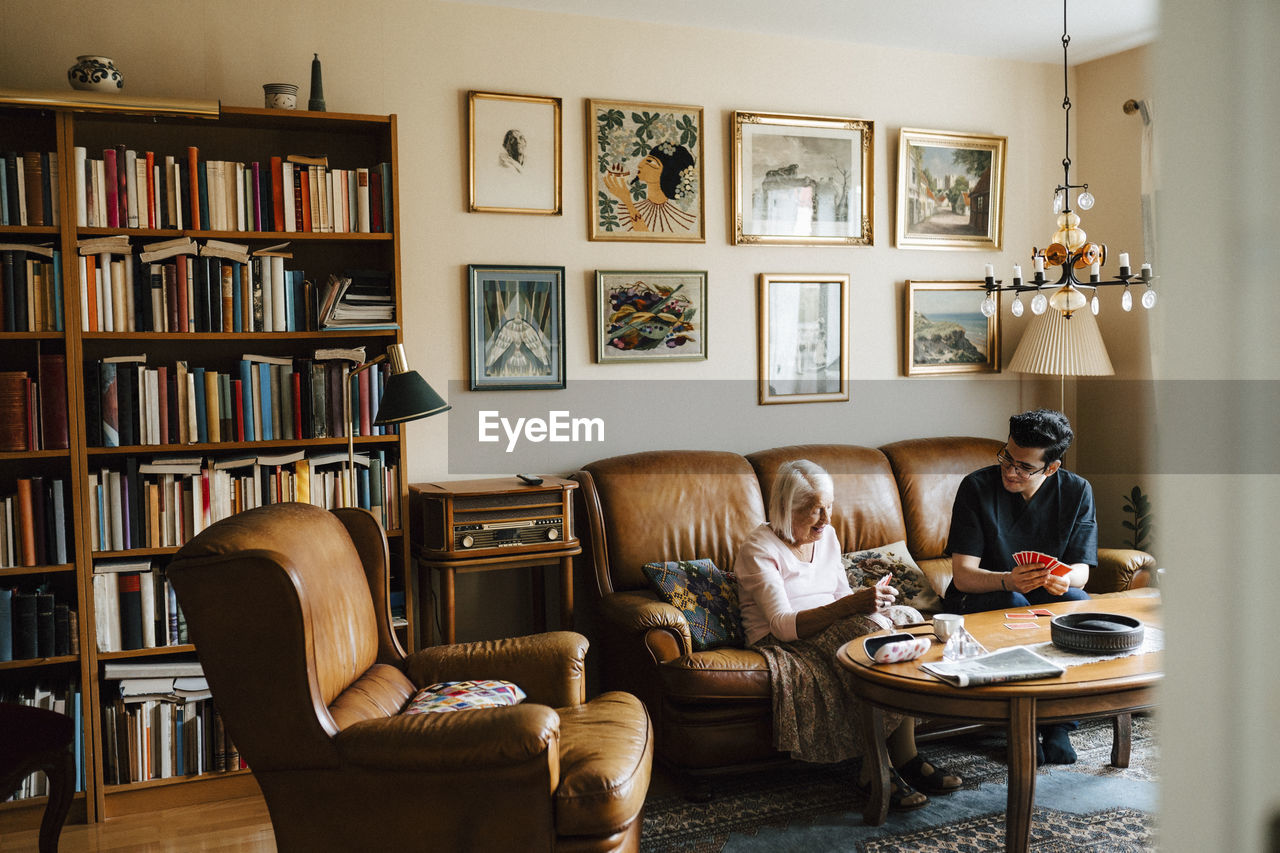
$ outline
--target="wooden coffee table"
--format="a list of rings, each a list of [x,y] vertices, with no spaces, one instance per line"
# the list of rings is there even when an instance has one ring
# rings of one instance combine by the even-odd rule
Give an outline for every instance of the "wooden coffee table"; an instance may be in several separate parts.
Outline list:
[[[1036,772],[1037,724],[1114,716],[1115,739],[1111,764],[1120,768],[1129,766],[1131,713],[1154,706],[1156,684],[1161,678],[1161,655],[1143,654],[1069,667],[1062,677],[967,688],[952,687],[917,668],[921,662],[941,660],[942,645],[938,640],[922,659],[898,664],[873,664],[864,652],[861,638],[841,646],[836,657],[857,681],[863,703],[859,722],[868,746],[872,784],[864,819],[874,826],[886,822],[889,799],[889,763],[885,742],[884,710],[930,718],[1004,725],[1007,729],[1009,773],[1006,825],[1006,851],[1028,851]],[[965,627],[990,651],[1009,646],[1034,644],[1050,640],[1049,617],[1038,617],[1035,630],[1007,630],[1003,610],[965,615]],[[1160,626],[1159,597],[1153,596],[1061,603],[1046,607],[1057,614],[1080,610],[1132,615],[1147,625]],[[932,635],[929,627],[905,629],[920,636]]]

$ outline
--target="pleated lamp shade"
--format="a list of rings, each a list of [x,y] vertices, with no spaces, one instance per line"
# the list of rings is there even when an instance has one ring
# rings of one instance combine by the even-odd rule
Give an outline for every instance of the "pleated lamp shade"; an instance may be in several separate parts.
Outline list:
[[[1051,309],[1032,320],[1021,340],[1008,368],[1016,372],[1069,376],[1113,375],[1114,370],[1102,339],[1095,317],[1087,310],[1075,312],[1069,319],[1059,311]]]

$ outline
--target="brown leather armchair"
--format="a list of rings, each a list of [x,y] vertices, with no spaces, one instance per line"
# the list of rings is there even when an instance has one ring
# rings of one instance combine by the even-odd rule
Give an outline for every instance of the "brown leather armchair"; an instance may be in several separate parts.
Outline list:
[[[307,504],[287,503],[255,509],[218,522],[181,548],[168,569],[220,714],[264,793],[279,850],[637,850],[653,752],[652,730],[644,706],[627,693],[608,693],[584,703],[586,639],[572,631],[430,648],[406,657],[391,628],[387,587],[388,543],[379,523],[364,510],[326,511]],[[509,707],[411,715],[399,714],[418,688],[440,681],[491,678],[512,680],[527,693],[527,701]]]

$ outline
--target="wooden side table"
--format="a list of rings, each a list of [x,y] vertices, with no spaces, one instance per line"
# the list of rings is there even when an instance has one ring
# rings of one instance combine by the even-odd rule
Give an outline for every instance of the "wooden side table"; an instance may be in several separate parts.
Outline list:
[[[442,643],[456,643],[455,576],[475,572],[532,569],[534,624],[537,631],[547,630],[543,568],[558,565],[560,574],[560,628],[570,631],[573,626],[573,558],[583,551],[573,529],[571,491],[578,486],[575,481],[546,476],[539,484],[528,484],[515,477],[411,484],[410,548],[417,567],[429,576],[419,575],[418,590],[433,572],[439,574],[441,603],[440,630]],[[430,612],[425,595],[407,605],[416,608],[418,626],[430,624]]]

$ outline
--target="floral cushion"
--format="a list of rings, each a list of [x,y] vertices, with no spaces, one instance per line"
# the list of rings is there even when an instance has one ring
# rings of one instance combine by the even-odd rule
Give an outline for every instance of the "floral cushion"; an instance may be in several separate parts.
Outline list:
[[[941,600],[923,572],[910,555],[904,541],[898,541],[881,547],[843,554],[842,559],[851,587],[871,586],[886,574],[892,575],[891,585],[899,591],[900,597],[897,603],[908,605],[923,612],[938,612],[942,607]]]
[[[500,680],[479,680],[475,681],[445,682],[433,684],[421,690],[410,700],[402,714],[418,714],[498,707],[517,704],[526,698],[526,694],[515,684]]]
[[[724,646],[741,646],[744,636],[741,623],[737,585],[735,576],[716,567],[709,558],[689,561],[654,562],[645,565],[642,570],[660,597],[683,612],[689,625],[694,650],[699,651]]]

